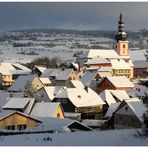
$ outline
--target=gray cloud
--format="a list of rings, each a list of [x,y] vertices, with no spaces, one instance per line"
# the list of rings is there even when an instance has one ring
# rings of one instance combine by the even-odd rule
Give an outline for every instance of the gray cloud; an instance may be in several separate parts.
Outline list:
[[[130,30],[143,29],[143,28],[148,29],[148,22],[147,18],[148,10],[148,2],[130,2],[132,3],[124,2],[125,3],[117,2],[80,2],[49,2],[43,3],[41,2],[35,3],[28,2],[30,3],[18,2],[4,3],[0,2],[0,29],[1,31],[5,30],[9,30],[27,28],[42,28],[46,27],[51,28],[61,28],[78,29],[107,30],[117,30],[117,23],[121,7],[122,5],[122,9],[126,23],[126,29]]]

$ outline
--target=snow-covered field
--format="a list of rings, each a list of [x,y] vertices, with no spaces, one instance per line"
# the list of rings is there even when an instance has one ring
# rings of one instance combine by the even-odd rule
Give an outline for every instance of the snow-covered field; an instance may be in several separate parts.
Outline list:
[[[143,132],[139,129],[127,129],[125,130],[116,130],[102,131],[84,132],[66,133],[62,133],[46,134],[48,133],[40,134],[28,134],[24,135],[6,136],[0,136],[0,146],[148,146],[148,137],[139,136],[139,134],[137,134],[137,130],[139,133]]]

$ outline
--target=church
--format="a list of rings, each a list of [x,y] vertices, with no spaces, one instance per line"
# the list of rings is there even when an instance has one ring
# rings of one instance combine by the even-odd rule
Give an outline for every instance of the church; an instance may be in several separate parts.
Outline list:
[[[129,43],[127,40],[127,34],[124,29],[125,24],[124,21],[122,13],[121,13],[119,17],[118,26],[118,31],[116,35],[115,36],[116,40],[114,44],[113,45],[114,48],[112,49],[90,49],[85,55],[81,55],[83,56],[77,58],[77,63],[78,63],[81,70],[91,68],[98,68],[98,69],[103,67],[111,69],[110,72],[112,76],[125,76],[129,79],[132,79],[134,75],[134,65],[131,60],[131,58],[129,55]]]

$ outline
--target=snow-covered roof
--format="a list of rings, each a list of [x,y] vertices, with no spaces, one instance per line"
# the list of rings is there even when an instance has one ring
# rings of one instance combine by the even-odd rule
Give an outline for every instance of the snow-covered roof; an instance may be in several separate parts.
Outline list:
[[[111,94],[121,101],[123,100],[130,99],[128,95],[125,90],[110,90]]]
[[[1,110],[0,113],[0,120],[1,120],[6,117],[16,112],[15,110]]]
[[[86,89],[78,88],[68,88],[61,91],[55,98],[67,98],[77,107],[85,107],[89,106],[102,105],[106,103],[100,98],[100,96],[98,94],[88,87],[88,91],[84,90]]]
[[[116,76],[108,77],[109,76],[105,77],[116,87],[134,87],[133,83],[128,80],[125,76]]]
[[[100,98],[101,97],[103,101],[107,102],[108,106],[109,105],[113,103],[116,103],[116,100],[115,99],[110,92],[110,90],[105,90],[100,94]]]
[[[144,60],[137,60],[133,62],[135,68],[148,68],[148,61]]]
[[[101,64],[112,63],[110,61],[104,58],[100,57],[95,57],[89,60],[89,61],[85,63],[86,65],[93,64]]]
[[[112,103],[110,104],[108,109],[104,117],[111,117],[113,112],[115,112],[116,108],[117,109],[121,102],[116,102],[118,103]]]
[[[139,50],[129,50],[129,54],[132,60],[132,61],[141,60],[145,60],[145,57],[146,49],[141,49]],[[137,55],[138,55],[138,56],[137,57]]]
[[[42,74],[47,68],[40,66],[36,66],[36,67]]]
[[[134,86],[135,86],[133,90],[131,90],[127,91],[128,95],[134,97],[144,97],[148,95],[148,88],[146,86],[133,82]]]
[[[101,67],[96,71],[101,72],[108,72],[112,71],[112,67],[110,66],[106,66],[108,67]]]
[[[43,88],[51,101],[52,101],[57,94],[62,90],[62,87],[58,86],[46,86],[48,87],[43,87]]]
[[[4,75],[11,75],[13,74],[9,71],[11,70],[15,70],[15,69],[12,65],[11,63],[6,63],[2,62],[0,65],[0,73]]]
[[[56,113],[58,106],[59,108],[60,103],[51,102],[53,103],[49,102],[38,102],[36,103],[35,103],[32,110],[30,114],[31,116],[35,116],[39,117],[37,116],[42,117],[55,117],[55,113]]]
[[[54,76],[55,77],[57,77],[57,76],[61,70],[62,69],[47,68],[49,69],[45,69],[41,76],[42,77],[49,77],[47,78],[52,77]]]
[[[67,89],[62,89],[64,90],[60,90],[62,91],[58,93],[55,97],[56,98],[68,98]]]
[[[110,72],[98,72],[98,75],[102,78],[103,78],[107,76],[112,76]]]
[[[126,60],[119,59],[121,60],[115,59],[111,59],[112,68],[115,69],[131,69],[130,64],[126,62],[124,61]]]
[[[100,95],[100,96],[103,100],[104,102],[105,100],[110,107],[110,104],[118,102],[117,101],[116,99],[118,99],[119,102],[120,100],[120,102],[124,100],[130,99],[127,93],[125,92],[127,91],[121,90],[104,90]]]
[[[25,109],[25,107],[29,104],[30,100],[34,99],[33,100],[35,99],[33,98],[10,98],[8,102],[3,106],[3,109]],[[28,110],[30,110],[29,108]]]
[[[51,82],[49,78],[45,78],[39,77],[39,81],[40,80],[42,84],[51,84]]]
[[[12,86],[8,88],[10,89],[7,90],[12,91],[24,91],[27,89],[25,88],[27,84],[31,83],[31,82],[35,76],[36,75],[31,74],[29,75],[22,75],[17,78]]]
[[[70,83],[72,83],[75,88],[84,88],[84,87],[83,83],[79,80],[71,80]]]
[[[89,72],[89,71],[85,73],[81,78],[82,83],[86,86],[90,86],[91,81],[96,77],[97,73],[95,72]]]
[[[58,76],[57,76],[56,80],[66,80],[67,79],[69,75],[72,70],[73,69],[65,69],[61,71],[60,72]]]
[[[143,103],[141,102],[143,101],[134,101],[130,102],[127,102],[127,103],[132,110],[139,119],[141,121],[143,121],[143,114],[147,109]]]
[[[75,120],[67,119],[56,118],[50,117],[39,117],[38,119],[43,122],[37,126],[39,127],[34,128],[39,131],[39,130],[43,130],[44,127],[44,130],[53,130],[62,131],[66,128],[68,128],[71,124],[76,123],[80,124],[79,125],[84,127],[90,130],[92,130],[92,129],[81,123]]]
[[[82,121],[83,124],[90,127],[97,126],[95,127],[99,127],[107,120],[98,120],[90,119],[86,119]]]
[[[1,107],[7,103],[9,99],[10,95],[8,92],[0,92],[0,107]]]
[[[13,65],[16,70],[21,70],[30,71],[31,73],[31,70],[25,66],[18,63],[12,63],[12,67]]]
[[[0,65],[0,73],[2,73],[4,75],[21,74],[30,74],[31,72],[32,71],[28,68],[18,63],[6,63],[2,62]]]
[[[109,59],[112,58],[119,58],[119,56],[115,50],[107,49],[108,50],[102,49],[90,49],[88,52],[87,57],[90,58],[98,57],[109,58]]]

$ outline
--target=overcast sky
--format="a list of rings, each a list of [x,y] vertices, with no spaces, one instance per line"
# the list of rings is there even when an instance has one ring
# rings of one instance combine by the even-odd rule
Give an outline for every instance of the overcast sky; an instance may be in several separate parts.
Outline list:
[[[107,2],[103,3],[99,2],[68,2],[57,2],[35,3],[11,2],[4,3],[0,2],[0,31],[14,30],[18,29],[41,28],[58,28],[86,30],[117,30],[117,23],[121,8],[122,6],[122,10],[125,20],[126,30],[133,30],[148,29],[148,2],[141,3],[135,2],[130,3],[126,2],[122,3],[112,2]]]

